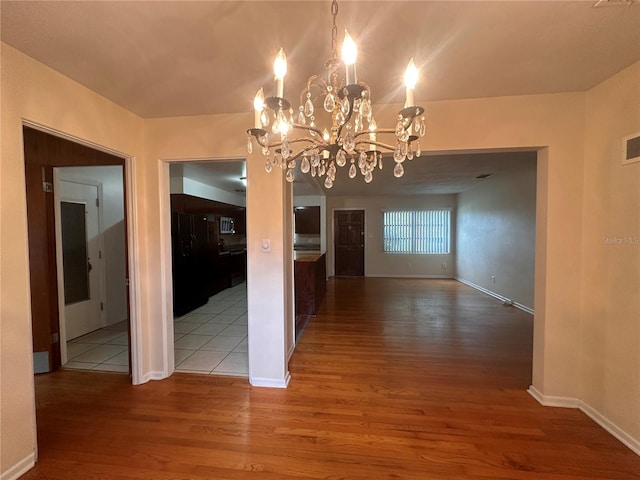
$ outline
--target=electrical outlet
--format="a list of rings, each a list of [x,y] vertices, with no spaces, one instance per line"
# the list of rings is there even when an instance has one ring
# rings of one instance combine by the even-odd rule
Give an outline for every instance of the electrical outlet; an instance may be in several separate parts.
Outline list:
[[[447,264],[448,263],[444,262],[441,264],[441,268],[444,270],[448,269],[447,268]]]
[[[492,283],[495,283],[495,276],[491,276],[491,279]]]

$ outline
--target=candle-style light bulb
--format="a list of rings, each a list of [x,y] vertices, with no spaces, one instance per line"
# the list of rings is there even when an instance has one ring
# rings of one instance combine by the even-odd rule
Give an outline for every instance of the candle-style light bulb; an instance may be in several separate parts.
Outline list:
[[[286,56],[282,48],[281,48],[278,53],[274,62],[274,75],[276,82],[276,97],[283,98],[284,82],[284,78],[286,74],[287,70],[287,65]]]
[[[405,72],[404,80],[406,89],[405,107],[413,106],[414,102],[414,93],[415,87],[417,83],[418,77],[418,70],[415,65],[413,58],[412,58],[409,63]]]
[[[377,138],[376,136],[377,124],[373,118],[369,124],[369,140],[373,142],[375,142]],[[375,152],[377,148],[375,144],[370,144],[370,150]]]
[[[262,128],[261,118],[261,114],[264,107],[264,92],[262,87],[256,94],[254,98],[254,128]]]
[[[345,64],[346,70],[346,84],[348,85],[357,83],[356,72],[357,46],[347,31],[345,29],[345,35],[342,47],[342,59]]]

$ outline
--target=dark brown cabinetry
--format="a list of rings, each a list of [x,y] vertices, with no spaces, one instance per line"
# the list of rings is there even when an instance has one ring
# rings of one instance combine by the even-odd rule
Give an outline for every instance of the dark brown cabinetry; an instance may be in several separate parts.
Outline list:
[[[244,233],[244,209],[200,198],[182,194],[171,194],[172,214],[172,243],[174,315],[183,315],[207,302],[209,297],[222,290],[243,282],[246,276],[246,252],[243,239],[235,228],[238,223]],[[233,237],[220,234],[220,217],[233,218],[235,233]],[[242,243],[224,245],[223,237],[229,239],[239,239]]]
[[[320,235],[320,206],[309,206],[307,207],[297,207],[294,209],[295,227],[295,234],[307,234]]]
[[[326,292],[326,261],[325,254],[313,254],[299,252],[295,254],[294,264],[295,298],[295,315],[315,315],[318,310]]]

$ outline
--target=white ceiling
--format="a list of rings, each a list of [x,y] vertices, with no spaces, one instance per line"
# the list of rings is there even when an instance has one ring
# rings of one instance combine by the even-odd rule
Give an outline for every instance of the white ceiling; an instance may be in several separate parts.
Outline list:
[[[20,1],[2,0],[0,4],[1,38],[5,42],[145,118],[216,113],[251,112],[254,93],[262,86],[268,92],[273,88],[272,63],[278,48],[284,47],[289,62],[285,94],[295,102],[307,76],[319,72],[331,52],[330,1]],[[414,57],[422,72],[416,92],[417,103],[437,100],[576,91],[584,91],[640,59],[640,4],[594,8],[594,1],[350,1],[340,0],[337,22],[340,42],[343,30],[347,27],[359,46],[358,77],[370,84],[375,102],[388,103],[403,101],[402,74],[409,58]],[[421,188],[405,186],[403,190],[426,191],[459,189],[454,179],[462,170],[451,172],[437,160],[425,158],[407,165],[407,175],[425,180]],[[475,167],[479,163],[467,162],[458,168]],[[450,177],[439,176],[444,169]]]

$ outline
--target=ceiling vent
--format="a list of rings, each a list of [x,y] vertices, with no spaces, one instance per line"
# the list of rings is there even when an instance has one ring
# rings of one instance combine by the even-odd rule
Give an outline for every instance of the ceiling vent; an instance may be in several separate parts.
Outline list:
[[[632,135],[628,136],[623,139],[623,155],[622,164],[629,164],[631,163],[640,162],[640,132]]]
[[[630,5],[635,1],[633,0],[597,0],[594,5],[594,7],[616,6],[626,6]]]

